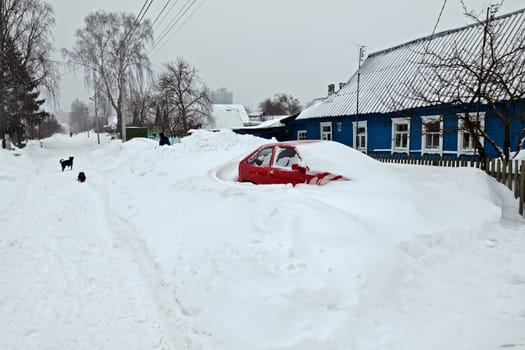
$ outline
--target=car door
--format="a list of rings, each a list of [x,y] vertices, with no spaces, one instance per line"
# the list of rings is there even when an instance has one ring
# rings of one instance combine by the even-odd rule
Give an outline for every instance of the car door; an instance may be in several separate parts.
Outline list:
[[[287,184],[288,183],[295,185],[299,183],[303,183],[306,181],[305,172],[291,168],[295,164],[301,164],[301,159],[295,148],[284,146],[282,147],[276,146],[274,152],[274,158],[271,169],[269,174],[273,183]]]
[[[263,148],[246,160],[246,163],[243,170],[244,171],[243,178],[256,184],[266,184],[271,183],[269,179],[269,175],[271,160],[273,153],[273,146],[269,146]]]

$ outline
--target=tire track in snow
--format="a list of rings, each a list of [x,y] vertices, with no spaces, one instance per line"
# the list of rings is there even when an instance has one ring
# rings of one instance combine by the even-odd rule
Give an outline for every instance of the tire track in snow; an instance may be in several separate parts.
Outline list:
[[[108,179],[107,175],[98,174],[90,184],[96,188],[95,202],[101,221],[111,228],[112,244],[126,262],[126,265],[134,265],[137,269],[136,282],[145,286],[150,294],[149,296],[162,321],[163,333],[161,342],[162,348],[173,349],[193,349],[199,347],[192,343],[191,335],[201,333],[194,328],[190,319],[183,317],[184,309],[179,301],[173,288],[162,276],[162,272],[156,262],[154,257],[149,250],[146,241],[136,229],[133,224],[117,213],[113,213],[113,208],[110,202],[110,194],[107,189],[110,184],[100,182],[101,179]]]
[[[158,349],[187,348],[171,342],[157,313],[157,304],[145,283],[143,273],[137,270],[136,258],[124,249],[117,249],[111,221],[104,211],[100,196],[89,183],[80,184],[75,181],[75,172],[58,172],[55,158],[34,160],[39,164],[37,176],[33,176],[13,211],[17,213],[2,223],[2,236],[13,243],[4,247],[0,259],[0,349],[48,348],[59,349],[113,349],[117,348],[136,349]]]

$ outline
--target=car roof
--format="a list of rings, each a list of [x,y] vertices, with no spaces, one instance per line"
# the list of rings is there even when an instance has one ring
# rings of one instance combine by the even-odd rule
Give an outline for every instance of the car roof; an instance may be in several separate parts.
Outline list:
[[[320,140],[293,140],[291,141],[286,141],[271,143],[262,145],[261,147],[274,146],[294,146],[303,144],[318,143],[322,141]]]

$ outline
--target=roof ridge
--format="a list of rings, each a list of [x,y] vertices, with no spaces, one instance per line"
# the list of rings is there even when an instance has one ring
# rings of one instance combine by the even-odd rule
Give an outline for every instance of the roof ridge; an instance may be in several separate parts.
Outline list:
[[[374,52],[368,55],[367,58],[377,56],[394,51],[400,48],[412,45],[419,42],[433,40],[433,39],[445,36],[475,27],[483,25],[487,20],[483,20],[478,23],[472,23],[472,24],[443,31],[430,35],[411,40],[407,42],[385,49]],[[525,12],[525,8],[523,8],[518,10],[505,14],[495,17],[491,20],[500,20]]]

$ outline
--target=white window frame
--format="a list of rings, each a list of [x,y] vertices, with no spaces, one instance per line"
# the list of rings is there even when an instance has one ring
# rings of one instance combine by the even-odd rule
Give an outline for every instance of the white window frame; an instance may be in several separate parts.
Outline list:
[[[410,117],[401,117],[399,118],[392,118],[392,135],[391,144],[391,153],[405,153],[409,154],[410,148]],[[395,137],[396,135],[396,125],[401,125],[404,124],[408,125],[407,130],[407,146],[405,147],[396,147],[395,143],[396,139]]]
[[[320,125],[320,139],[323,140],[333,140],[333,131],[332,122],[321,122]],[[328,132],[324,132],[323,129],[325,127],[329,127],[330,129],[330,131]],[[329,138],[325,138],[325,135],[330,135],[330,137]]]
[[[439,114],[434,116],[422,116],[421,119],[422,126],[421,145],[421,155],[428,154],[438,154],[443,155],[443,118]],[[431,148],[426,148],[426,138],[427,134],[426,123],[434,122],[436,121],[440,121],[439,138],[439,145],[437,149]]]
[[[306,140],[307,138],[307,130],[298,130],[297,133],[297,140]],[[301,135],[305,136],[302,139]]]
[[[458,139],[457,148],[457,152],[458,156],[463,155],[474,155],[478,151],[474,147],[473,138],[471,138],[470,143],[471,147],[467,148],[463,148],[464,135],[469,132],[463,129],[464,120],[460,119],[466,114],[462,113],[461,114],[457,114],[458,118],[458,134],[457,141]],[[479,116],[479,120],[481,129],[484,130],[485,128],[485,113],[480,111]],[[480,136],[479,138],[482,145],[484,148],[484,137]],[[478,113],[468,113],[469,116],[476,117]]]
[[[353,148],[363,152],[365,153],[367,152],[368,144],[368,131],[367,122],[366,120],[364,121],[352,122],[353,128]],[[364,127],[365,131],[363,137],[364,135],[364,146],[361,145],[358,149],[357,146],[357,137],[361,136],[357,134],[357,126],[362,127]]]

